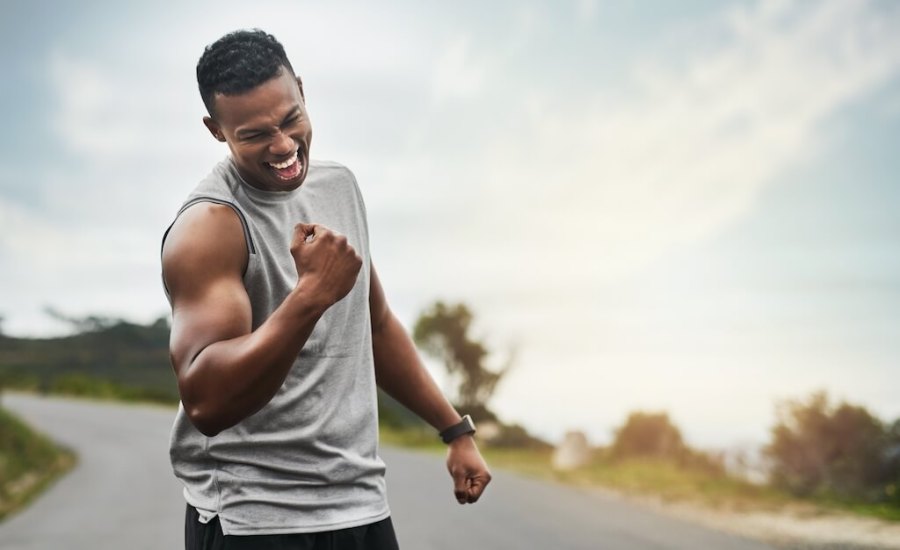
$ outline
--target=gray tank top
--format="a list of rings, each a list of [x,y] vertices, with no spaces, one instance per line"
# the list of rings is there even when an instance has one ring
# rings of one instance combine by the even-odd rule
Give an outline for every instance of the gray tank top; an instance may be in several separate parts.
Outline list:
[[[340,164],[312,161],[304,184],[292,192],[268,192],[251,187],[242,180],[230,157],[219,163],[191,193],[178,214],[200,201],[230,205],[242,220],[250,256],[243,281],[251,302],[254,331],[281,303],[297,282],[296,268],[289,249],[295,223],[318,223],[345,235],[364,261],[353,290],[323,314],[276,395],[260,411],[213,437],[205,437],[191,423],[180,405],[171,434],[170,455],[175,475],[183,482],[186,501],[197,509],[205,523],[218,514],[224,534],[243,535],[312,532],[348,528],[379,521],[390,515],[386,494],[385,465],[378,455],[378,419],[369,309],[370,255],[365,207],[353,174]]]

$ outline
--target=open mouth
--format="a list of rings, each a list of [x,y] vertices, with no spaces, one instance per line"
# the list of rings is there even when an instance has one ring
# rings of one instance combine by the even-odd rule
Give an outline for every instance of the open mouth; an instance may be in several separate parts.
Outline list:
[[[298,151],[294,151],[296,152],[288,159],[279,163],[266,163],[268,167],[272,170],[279,179],[283,181],[289,181],[295,179],[302,173],[303,165],[299,157]]]

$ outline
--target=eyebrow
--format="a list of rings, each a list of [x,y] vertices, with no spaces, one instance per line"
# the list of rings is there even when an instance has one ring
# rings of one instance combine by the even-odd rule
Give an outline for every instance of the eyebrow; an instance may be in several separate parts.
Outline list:
[[[249,127],[251,128],[242,128],[236,131],[236,135],[239,137],[245,137],[251,135],[267,133],[268,129]],[[300,112],[300,106],[294,106],[284,117],[282,120],[282,124],[291,118],[299,114]]]

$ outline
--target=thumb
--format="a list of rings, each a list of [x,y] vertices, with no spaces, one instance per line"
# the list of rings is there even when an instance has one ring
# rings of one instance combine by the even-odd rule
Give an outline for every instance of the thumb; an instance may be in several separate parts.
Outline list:
[[[316,224],[299,223],[295,225],[295,229],[303,239],[300,239],[304,242],[310,242],[315,238],[318,227]]]
[[[454,494],[458,503],[463,504],[467,502],[468,498],[468,489],[465,472],[457,471],[452,474],[454,485]]]
[[[467,493],[467,502],[472,503],[477,502],[483,492],[485,488],[485,482],[481,479],[476,476],[469,480],[469,485]]]

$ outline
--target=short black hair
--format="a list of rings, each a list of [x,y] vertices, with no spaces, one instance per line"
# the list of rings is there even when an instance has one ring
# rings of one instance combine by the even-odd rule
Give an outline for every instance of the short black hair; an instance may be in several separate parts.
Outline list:
[[[198,85],[201,97],[210,116],[214,116],[214,100],[216,94],[231,95],[244,93],[281,74],[282,68],[286,68],[293,76],[294,72],[283,47],[274,36],[259,29],[233,31],[206,47],[198,62],[196,70]]]

